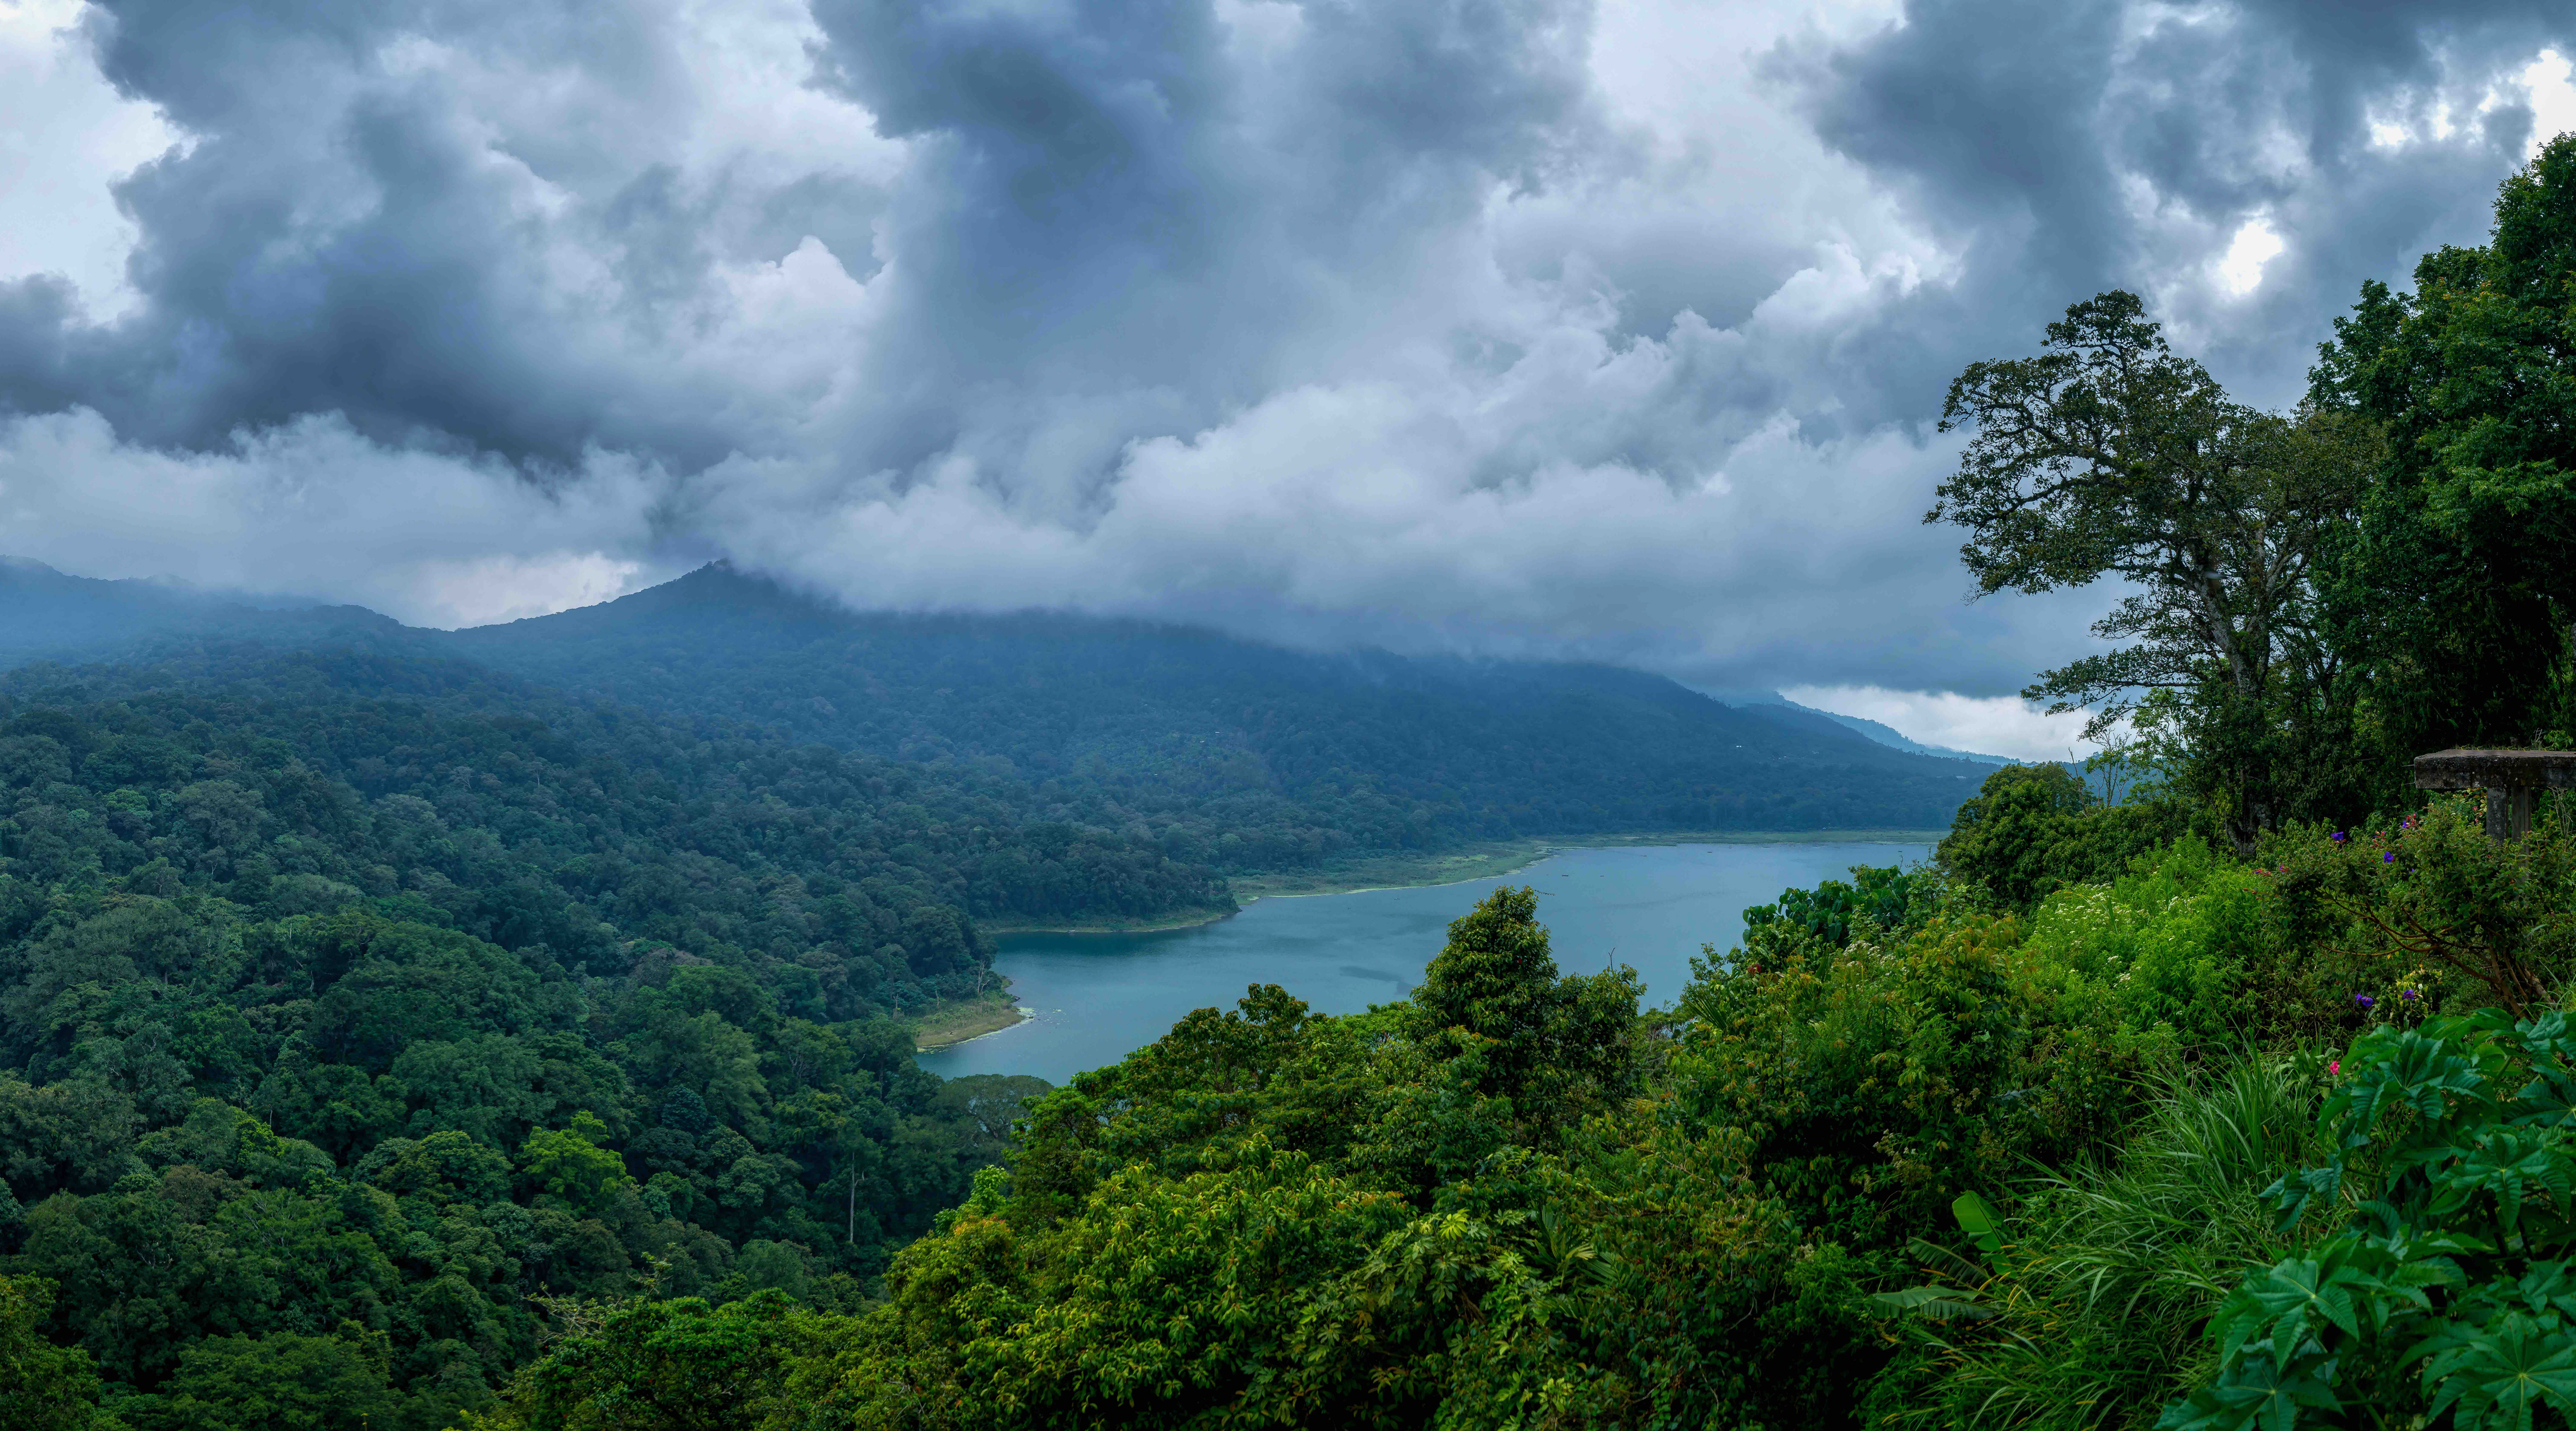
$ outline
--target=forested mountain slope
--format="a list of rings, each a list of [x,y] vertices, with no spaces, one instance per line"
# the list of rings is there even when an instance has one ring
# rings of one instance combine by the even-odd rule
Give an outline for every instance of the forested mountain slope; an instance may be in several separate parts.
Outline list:
[[[953,948],[966,968],[974,916],[1024,920],[1093,913],[1151,916],[1230,904],[1220,881],[1123,835],[1019,824],[1014,783],[968,770],[934,769],[787,741],[760,727],[571,702],[467,663],[419,657],[247,648],[130,665],[26,668],[0,681],[19,736],[53,741],[6,746],[0,772],[54,805],[95,806],[66,792],[92,786],[111,803],[99,824],[18,823],[12,857],[44,861],[48,879],[92,859],[113,873],[166,854],[169,840],[234,829],[241,849],[217,842],[206,863],[256,900],[269,878],[323,876],[344,892],[431,900],[449,923],[510,945],[541,941],[568,962],[617,965],[621,938],[645,937],[787,960],[835,940],[863,961],[890,944]],[[965,991],[916,948],[913,964],[853,975],[845,1011],[883,1011]],[[492,832],[464,847],[508,867],[445,869],[395,831],[424,805],[447,823]],[[283,761],[329,787],[299,806],[247,776]],[[900,934],[926,905],[961,915],[955,938]],[[196,808],[208,800],[249,802],[221,820]],[[55,839],[96,843],[88,856],[59,853]],[[471,905],[429,876],[482,890]]]
[[[1942,826],[1984,768],[1891,750],[1816,716],[1736,710],[1650,674],[1599,666],[1298,652],[1193,629],[1065,615],[958,616],[847,613],[717,565],[600,607],[455,633],[452,650],[533,679],[626,702],[773,722],[801,737],[906,760],[992,761],[1034,785],[1049,814],[1118,826],[1143,824],[1175,855],[1240,868],[1304,863],[1342,848],[1421,848],[1472,838],[1624,830]]]

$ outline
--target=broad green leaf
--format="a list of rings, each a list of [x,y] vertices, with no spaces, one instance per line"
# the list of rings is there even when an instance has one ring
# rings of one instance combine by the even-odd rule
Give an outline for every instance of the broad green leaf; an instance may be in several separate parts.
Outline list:
[[[1909,1314],[1935,1321],[1983,1321],[1995,1315],[1993,1311],[1977,1302],[1973,1294],[1934,1283],[1873,1295],[1866,1300],[1875,1309],[1890,1315]]]
[[[2467,1338],[2430,1359],[2422,1375],[2425,1388],[2433,1397],[2431,1412],[2435,1418],[2457,1404],[2454,1424],[2468,1431],[2489,1427],[2529,1428],[2534,1410],[2545,1403],[2565,1415],[2576,1412],[2576,1336],[2561,1328],[2545,1328],[2522,1312],[2511,1312],[2480,1334]]]
[[[2229,1366],[2213,1385],[2195,1390],[2187,1399],[2169,1405],[2156,1422],[2157,1431],[2238,1431],[2242,1428],[2258,1428],[2262,1431],[2291,1431],[2301,1409],[2330,1412],[2342,1409],[2332,1389],[2335,1361],[2312,1352],[2285,1369],[2264,1358],[2249,1358]]]
[[[1961,1227],[1984,1253],[1991,1257],[2002,1250],[2001,1219],[1979,1194],[1972,1190],[1962,1193],[1952,1204],[1953,1215]]]

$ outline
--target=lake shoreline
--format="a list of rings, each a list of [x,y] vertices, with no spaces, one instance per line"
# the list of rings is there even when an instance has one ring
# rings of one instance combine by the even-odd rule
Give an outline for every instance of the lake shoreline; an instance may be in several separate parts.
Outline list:
[[[1504,876],[1522,871],[1549,857],[1569,850],[1699,845],[1851,844],[1855,843],[1936,844],[1948,831],[1870,829],[1779,832],[1641,832],[1593,834],[1499,842],[1434,856],[1390,856],[1349,867],[1312,873],[1248,876],[1232,882],[1242,900],[1369,892],[1384,889],[1436,887]]]
[[[1033,1076],[1060,1085],[1080,1070],[1107,1066],[1164,1037],[1195,1009],[1234,1009],[1252,987],[1278,986],[1316,1015],[1347,1015],[1406,997],[1442,950],[1450,924],[1495,885],[1532,885],[1540,894],[1551,954],[1562,971],[1586,972],[1624,964],[1637,970],[1646,1007],[1667,1006],[1688,990],[1701,949],[1739,943],[1744,910],[1846,874],[1853,867],[1917,862],[1932,852],[1929,839],[1902,846],[1872,841],[1738,841],[1583,849],[1536,841],[1479,851],[1483,869],[1455,856],[1436,868],[1344,868],[1331,873],[1368,891],[1335,898],[1273,896],[1248,903],[1239,916],[1187,930],[1129,935],[1026,935],[1000,941],[995,963],[1013,1001],[1037,1011],[1006,1036],[978,1038],[919,1055],[919,1066],[943,1078],[988,1074]],[[1490,877],[1543,854],[1547,862],[1521,873]],[[1410,887],[1387,887],[1387,875],[1410,876]]]
[[[1664,831],[1609,833],[1490,842],[1435,854],[1373,856],[1317,871],[1240,876],[1229,881],[1241,906],[1264,900],[1445,886],[1508,876],[1566,850],[1688,845],[1885,844],[1936,845],[1947,830],[1863,829],[1771,832],[1747,831]],[[1240,912],[1240,908],[1187,911],[1156,920],[982,925],[992,935],[1120,935],[1177,931],[1215,924]]]

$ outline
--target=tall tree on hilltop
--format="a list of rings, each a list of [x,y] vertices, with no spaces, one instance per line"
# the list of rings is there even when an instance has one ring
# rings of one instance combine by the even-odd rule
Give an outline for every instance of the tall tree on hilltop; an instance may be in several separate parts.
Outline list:
[[[2198,362],[2174,354],[2136,296],[2115,290],[2074,305],[2047,330],[2038,356],[1971,364],[1949,388],[1940,430],[1972,430],[1955,474],[1938,488],[1926,523],[1953,522],[1969,530],[1960,553],[1982,596],[2009,588],[2034,594],[2115,577],[2133,589],[2093,630],[2119,646],[2046,672],[2023,694],[2058,711],[2092,710],[2087,735],[2099,737],[2144,707],[2150,722],[2193,752],[2186,780],[2220,805],[2239,844],[2321,797],[2336,781],[2310,767],[2351,725],[2349,682],[2313,579],[2348,522],[2377,437],[2369,424],[2342,413],[2265,414],[2234,402]]]
[[[1571,1120],[1575,1109],[1622,1094],[1633,1071],[1630,1043],[1640,987],[1633,970],[1621,965],[1592,975],[1559,975],[1547,929],[1536,921],[1538,893],[1528,886],[1499,888],[1449,927],[1447,941],[1411,997],[1425,1043],[1447,1057],[1473,1051],[1483,1071],[1478,1091],[1513,1099],[1527,1130],[1538,1136]]]

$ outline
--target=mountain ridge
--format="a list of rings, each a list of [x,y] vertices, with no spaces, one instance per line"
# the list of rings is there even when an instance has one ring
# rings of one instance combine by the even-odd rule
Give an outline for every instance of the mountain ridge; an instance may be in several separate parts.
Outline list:
[[[1174,623],[1045,611],[1000,614],[853,612],[721,563],[596,606],[451,632],[409,627],[361,607],[270,608],[140,583],[101,583],[40,568],[0,571],[0,604],[18,641],[0,643],[0,665],[87,654],[122,660],[176,641],[232,640],[462,659],[576,697],[767,726],[790,738],[909,762],[966,766],[1025,785],[1029,818],[1148,835],[1174,855],[1237,871],[1303,867],[1360,850],[1427,850],[1495,837],[1653,831],[1940,827],[1989,767],[1895,748],[1818,711],[1733,706],[1652,673],[1600,664],[1397,654],[1372,648],[1310,653]]]

